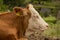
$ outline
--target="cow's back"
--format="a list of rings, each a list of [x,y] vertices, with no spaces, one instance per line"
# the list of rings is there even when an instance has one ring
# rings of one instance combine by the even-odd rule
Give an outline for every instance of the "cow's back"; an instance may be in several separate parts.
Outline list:
[[[0,17],[0,40],[15,40],[15,37],[13,36],[15,36],[17,31],[15,26],[14,28],[13,25],[14,14],[10,13],[12,12],[8,12],[5,14],[1,14]],[[8,39],[8,37],[9,37],[9,38]]]

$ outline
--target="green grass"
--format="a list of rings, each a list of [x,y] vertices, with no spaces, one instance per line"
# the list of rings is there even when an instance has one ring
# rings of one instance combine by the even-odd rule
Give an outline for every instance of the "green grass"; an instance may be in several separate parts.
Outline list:
[[[51,17],[44,18],[44,19],[49,25],[49,27],[43,34],[47,36],[57,36],[55,37],[59,36],[60,38],[60,21],[58,21],[58,22],[54,24],[53,22],[56,21],[56,18],[51,16]]]
[[[46,22],[51,23],[55,23],[56,22],[56,18],[51,16],[45,18],[44,16],[43,18]]]
[[[52,36],[60,36],[60,25],[58,24],[50,24],[49,28],[44,32],[45,35]]]

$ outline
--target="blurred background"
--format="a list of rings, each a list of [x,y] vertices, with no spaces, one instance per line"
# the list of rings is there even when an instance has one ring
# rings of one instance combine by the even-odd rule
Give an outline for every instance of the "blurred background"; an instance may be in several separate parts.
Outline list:
[[[11,11],[13,7],[17,6],[24,7],[28,4],[30,3],[34,5],[35,8],[43,18],[49,25],[49,28],[42,34],[46,36],[57,37],[59,38],[60,36],[60,0],[0,0],[0,12],[7,11],[11,10],[9,11]]]

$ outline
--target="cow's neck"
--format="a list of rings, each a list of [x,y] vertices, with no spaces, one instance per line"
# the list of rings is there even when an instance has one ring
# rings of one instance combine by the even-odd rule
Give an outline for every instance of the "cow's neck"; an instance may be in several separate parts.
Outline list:
[[[17,15],[13,12],[10,12],[10,13],[2,15],[0,15],[0,20],[4,21],[4,22],[8,24],[6,25],[10,25],[9,26],[14,28],[15,26],[17,30],[17,34],[18,38],[24,37],[26,29],[28,26],[29,15],[23,16],[15,16]],[[14,13],[14,14],[13,15],[13,13]]]
[[[15,13],[13,12],[7,12],[7,13],[0,15],[0,20],[1,20],[7,24],[10,25],[14,24],[13,23],[14,18],[15,20]]]
[[[15,24],[17,28],[18,32],[17,31],[18,37],[19,38],[26,36],[25,35],[26,30],[28,26],[28,22],[29,18],[28,16],[30,15],[25,15],[27,16],[19,16],[21,17],[17,16],[15,20],[16,20],[15,23],[17,24]]]

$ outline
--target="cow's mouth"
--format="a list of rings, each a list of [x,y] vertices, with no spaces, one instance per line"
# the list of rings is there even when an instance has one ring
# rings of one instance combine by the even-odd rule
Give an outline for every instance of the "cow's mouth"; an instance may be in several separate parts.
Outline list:
[[[44,32],[46,30],[42,29],[41,28],[41,32]]]

